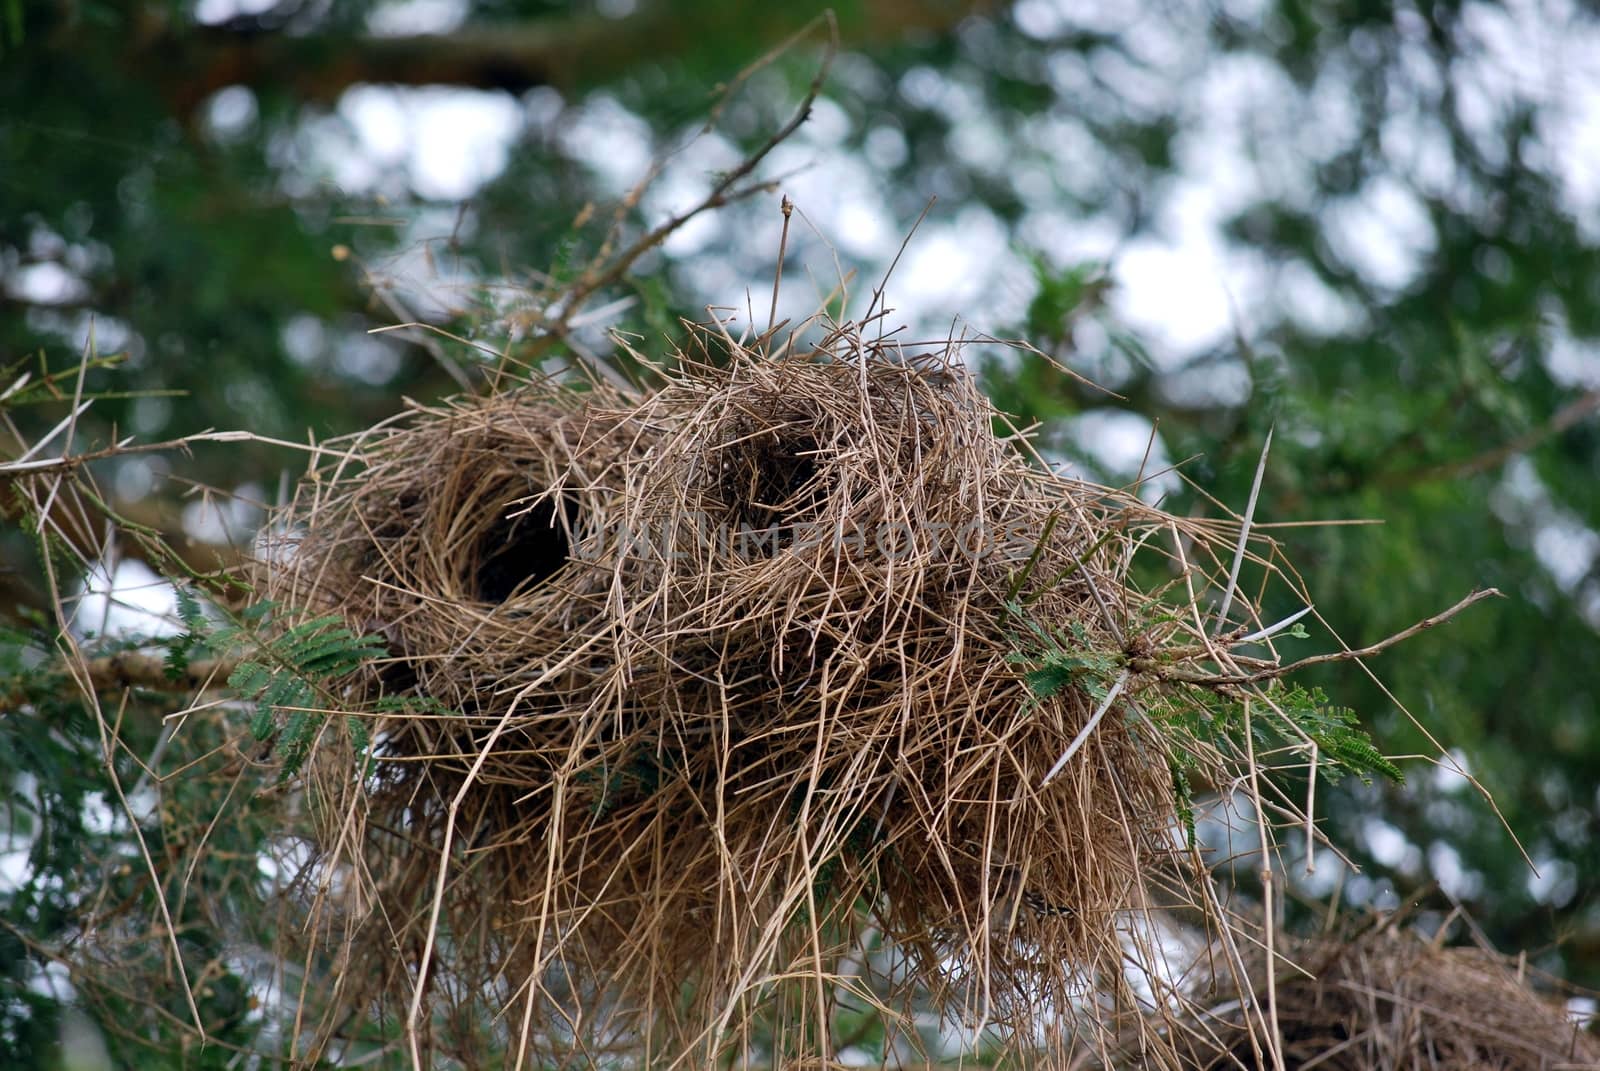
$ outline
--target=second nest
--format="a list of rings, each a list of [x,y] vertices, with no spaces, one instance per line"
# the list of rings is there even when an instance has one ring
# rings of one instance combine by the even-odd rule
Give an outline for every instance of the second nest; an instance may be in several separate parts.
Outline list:
[[[474,1046],[449,1009],[493,999],[504,1044],[549,1057],[644,1045],[648,1058],[700,1067],[765,1037],[812,1038],[822,1053],[840,1001],[879,1002],[887,991],[1035,1034],[1091,988],[1125,999],[1126,918],[1180,868],[1169,744],[1131,707],[1119,667],[1147,652],[1148,603],[1129,588],[1128,563],[1140,528],[1165,523],[1134,498],[1051,474],[1005,426],[965,374],[835,345],[806,356],[774,359],[733,346],[716,360],[684,361],[652,392],[534,388],[423,411],[339,445],[284,518],[298,542],[268,572],[273,601],[383,636],[389,654],[351,685],[350,709],[375,711],[363,778],[332,747],[318,750],[322,872],[343,874],[314,931],[337,940],[344,980],[320,1016],[326,1041],[347,1009],[375,999],[423,1020],[434,1044],[463,1054]]]

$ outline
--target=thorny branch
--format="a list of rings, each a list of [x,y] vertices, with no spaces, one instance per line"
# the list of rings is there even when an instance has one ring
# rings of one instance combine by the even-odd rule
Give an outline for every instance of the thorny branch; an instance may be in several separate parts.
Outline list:
[[[1375,656],[1421,632],[1449,620],[1468,607],[1486,598],[1504,596],[1496,587],[1473,591],[1444,612],[1424,618],[1407,628],[1364,648],[1339,651],[1304,658],[1289,664],[1270,666],[1248,674],[1207,674],[1154,658],[1142,657],[1129,660],[1128,665],[1132,670],[1166,681],[1194,684],[1209,687],[1239,686],[1281,678],[1313,665],[1357,660]]]

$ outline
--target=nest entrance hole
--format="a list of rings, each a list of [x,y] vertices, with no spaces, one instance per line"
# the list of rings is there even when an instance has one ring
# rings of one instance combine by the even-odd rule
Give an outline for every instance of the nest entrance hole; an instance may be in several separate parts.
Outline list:
[[[810,435],[785,436],[771,432],[754,440],[734,467],[730,498],[738,504],[744,520],[756,531],[788,528],[820,515],[830,490],[818,478],[821,471],[818,442]]]
[[[502,604],[514,595],[527,592],[551,577],[570,559],[573,535],[578,529],[582,513],[575,498],[569,495],[549,495],[523,509],[509,502],[479,537],[475,558],[478,563],[472,577],[474,595],[484,603]]]

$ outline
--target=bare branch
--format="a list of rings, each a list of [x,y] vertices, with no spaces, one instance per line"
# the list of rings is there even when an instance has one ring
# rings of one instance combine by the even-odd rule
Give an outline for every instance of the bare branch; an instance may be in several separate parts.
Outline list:
[[[215,90],[237,84],[291,93],[301,101],[329,103],[355,84],[450,85],[519,93],[540,85],[571,91],[615,80],[664,58],[749,53],[752,41],[767,42],[787,37],[796,23],[792,6],[744,0],[731,6],[714,24],[686,16],[673,5],[656,5],[626,20],[589,16],[468,25],[450,33],[379,37],[327,34],[245,33],[215,27],[198,32],[175,29],[148,37],[130,61],[160,59],[149,67],[178,113],[188,115]],[[935,0],[877,0],[846,18],[844,38],[850,45],[897,39],[911,31],[943,32],[991,2],[948,3]]]
[[[1136,672],[1148,674],[1161,680],[1193,684],[1211,687],[1244,685],[1281,678],[1313,665],[1358,660],[1374,656],[1424,631],[1448,620],[1470,606],[1486,598],[1504,596],[1497,588],[1475,590],[1444,612],[1423,619],[1403,630],[1364,648],[1340,651],[1307,657],[1286,665],[1265,668],[1249,674],[1235,675],[1209,674],[1149,658],[1133,658],[1127,665]]]
[[[1495,469],[1513,457],[1533,449],[1600,410],[1600,388],[1585,393],[1561,408],[1545,422],[1493,448],[1466,460],[1410,470],[1382,478],[1379,482],[1384,486],[1404,486],[1416,483],[1455,479],[1476,475]]]
[[[695,206],[671,217],[645,234],[603,266],[597,266],[580,278],[566,298],[560,320],[552,327],[558,335],[564,331],[569,320],[594,293],[618,281],[639,258],[660,244],[689,221],[706,211],[726,205],[769,189],[770,183],[756,182],[742,185],[772,150],[792,135],[808,117],[827,77],[839,46],[838,27],[830,10],[803,29],[802,34],[809,32],[819,21],[827,26],[829,34],[827,49],[804,97],[788,121],[733,169]],[[769,56],[769,60],[793,43],[792,39]]]

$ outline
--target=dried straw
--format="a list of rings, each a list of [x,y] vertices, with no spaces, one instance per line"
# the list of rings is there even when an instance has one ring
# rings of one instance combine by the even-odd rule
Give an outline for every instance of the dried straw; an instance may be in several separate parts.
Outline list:
[[[1386,924],[1360,935],[1293,943],[1278,970],[1277,997],[1283,1067],[1290,1071],[1314,1068],[1335,1071],[1563,1071],[1600,1067],[1600,1039],[1572,1022],[1548,977],[1540,990],[1525,963],[1476,948],[1444,946]],[[1184,1052],[1183,1067],[1196,1071],[1273,1066],[1257,1057],[1236,1001],[1195,1014],[1177,1035]],[[1264,977],[1264,956],[1251,966],[1258,990]]]
[[[609,1051],[666,1066],[709,1067],[713,1061],[832,1059],[840,1007],[878,1006],[888,1016],[931,1004],[1001,1038],[1055,1050],[1104,1041],[1137,1004],[1126,961],[1156,955],[1129,920],[1161,901],[1206,904],[1206,876],[1181,848],[1170,763],[1176,748],[1209,771],[1223,759],[1148,716],[1155,699],[1190,687],[1128,666],[1183,663],[1214,650],[1198,624],[1135,590],[1128,573],[1135,549],[1153,534],[1180,536],[1193,553],[1229,532],[1186,525],[1123,493],[1052,474],[1003,423],[945,347],[914,361],[842,327],[809,354],[773,358],[705,328],[653,391],[571,390],[547,384],[409,414],[337,447],[278,522],[294,539],[266,565],[268,596],[304,617],[332,612],[385,637],[391,656],[348,683],[349,710],[374,712],[367,772],[330,731],[312,765],[318,853],[303,885],[306,1037],[323,1053],[353,1012],[377,1007],[405,1021],[414,1059],[598,1060]],[[1046,698],[1025,677],[1047,649],[1102,654],[1121,676],[1086,671]]]

